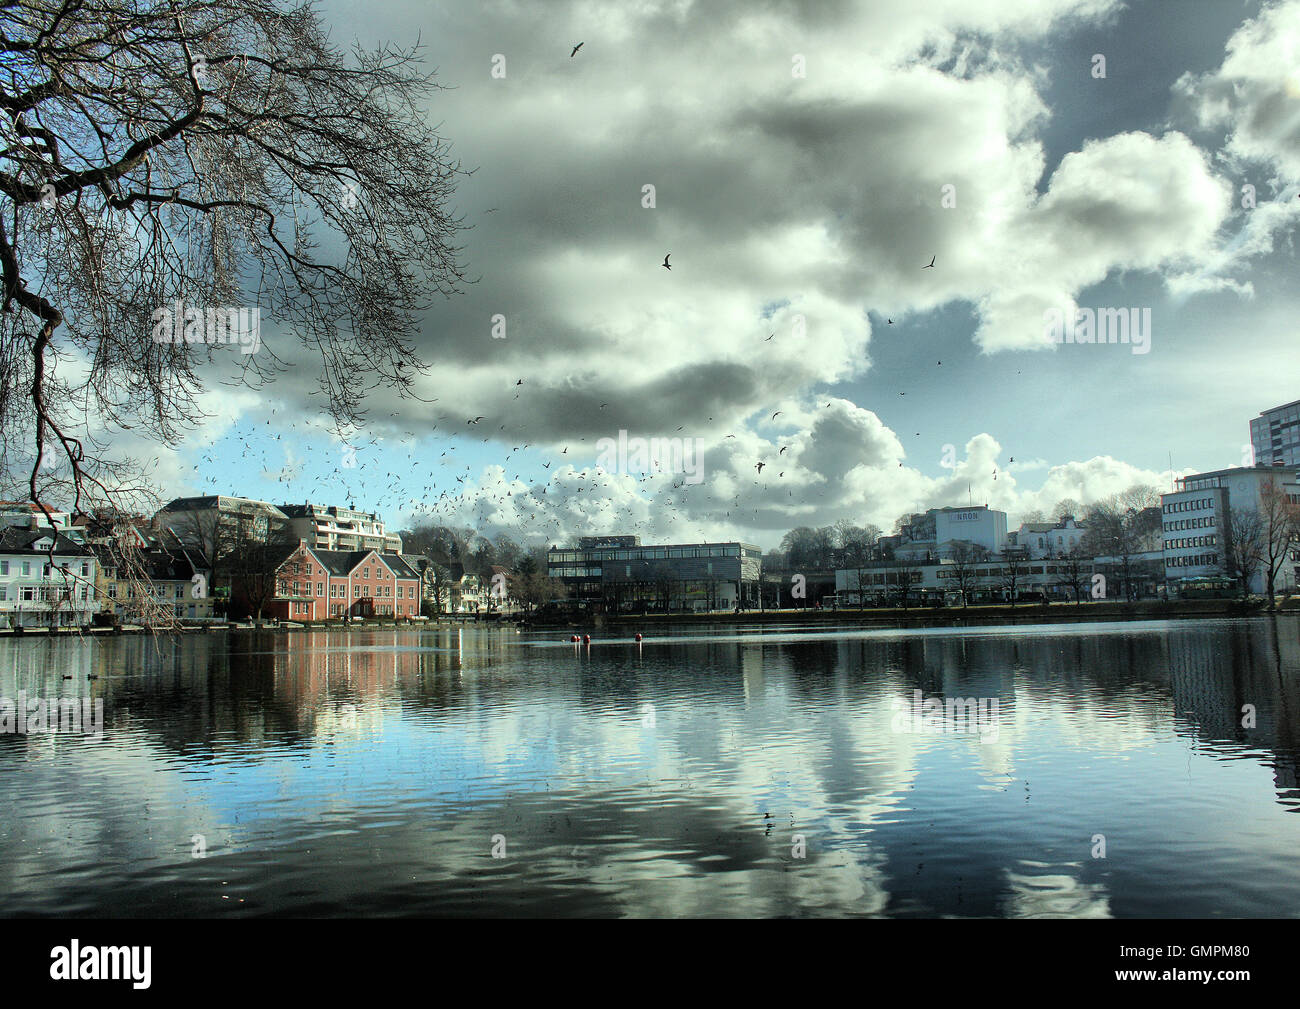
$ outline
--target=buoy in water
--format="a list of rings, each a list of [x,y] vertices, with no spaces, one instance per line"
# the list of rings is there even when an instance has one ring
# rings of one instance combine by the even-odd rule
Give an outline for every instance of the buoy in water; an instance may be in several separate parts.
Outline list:
[[[642,642],[642,634],[638,632],[635,636],[635,640],[638,642]]]
[[[591,635],[587,634],[582,637],[585,644],[590,644],[591,640]]]

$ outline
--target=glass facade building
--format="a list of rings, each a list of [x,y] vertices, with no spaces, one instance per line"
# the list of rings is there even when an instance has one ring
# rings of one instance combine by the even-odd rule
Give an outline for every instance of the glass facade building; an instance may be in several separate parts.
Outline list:
[[[1300,466],[1300,400],[1262,412],[1259,417],[1250,421],[1251,442],[1254,464],[1266,466]]]
[[[757,605],[762,552],[758,547],[740,542],[680,544],[642,546],[636,536],[581,539],[575,548],[552,547],[548,552],[548,575],[565,583],[570,599],[587,602],[601,601],[610,608],[699,609],[733,608],[736,604]]]

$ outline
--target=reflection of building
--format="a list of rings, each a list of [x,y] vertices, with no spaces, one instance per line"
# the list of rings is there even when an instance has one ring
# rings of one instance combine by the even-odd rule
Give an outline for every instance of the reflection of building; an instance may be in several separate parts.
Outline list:
[[[313,504],[284,504],[280,509],[288,518],[288,524],[295,539],[304,540],[314,548],[341,551],[374,550],[384,553],[401,553],[402,543],[400,537],[386,532],[385,525],[376,514],[331,506],[327,507]]]
[[[10,626],[85,626],[90,622],[97,603],[95,598],[96,560],[90,549],[46,525],[35,528],[12,526],[0,529],[0,614]]]
[[[1261,412],[1260,417],[1250,420],[1250,434],[1255,465],[1270,466],[1300,467],[1300,400]]]
[[[642,546],[637,536],[613,537],[582,537],[577,548],[552,547],[547,553],[548,575],[563,582],[573,600],[591,602],[599,600],[618,610],[646,606],[661,609],[707,609],[732,608],[738,605],[757,605],[762,552],[755,546],[739,542]]]

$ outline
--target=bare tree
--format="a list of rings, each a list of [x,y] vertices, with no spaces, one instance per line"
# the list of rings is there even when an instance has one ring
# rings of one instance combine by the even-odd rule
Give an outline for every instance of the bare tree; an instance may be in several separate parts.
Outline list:
[[[239,316],[238,380],[256,385],[271,378],[284,361],[260,341],[262,312],[320,358],[319,383],[326,411],[339,428],[362,421],[364,395],[381,382],[409,395],[419,365],[410,342],[430,292],[452,293],[463,279],[454,240],[462,225],[446,209],[461,171],[422,110],[436,83],[418,65],[419,45],[345,53],[332,45],[312,3],[289,8],[277,0],[8,0],[0,4],[0,107],[0,482],[22,486],[32,501],[67,498],[76,511],[147,489],[138,469],[108,458],[106,437],[127,427],[170,445],[178,441],[203,387],[196,366],[224,352],[225,324]],[[243,324],[255,317],[257,346]]]
[[[998,570],[998,584],[1007,593],[1012,608],[1016,605],[1019,588],[1023,583],[1028,573],[1029,566],[1027,560],[1018,554],[1005,554],[1001,560]]]
[[[957,540],[949,544],[946,551],[951,562],[949,566],[964,608],[968,606],[968,596],[977,584],[977,565],[987,562],[988,552],[984,546],[969,541]]]
[[[1224,527],[1223,557],[1226,573],[1238,583],[1244,601],[1249,595],[1251,582],[1260,570],[1265,552],[1265,528],[1260,512],[1250,508],[1230,507]]]
[[[238,599],[251,615],[261,620],[264,607],[278,594],[277,569],[300,544],[286,528],[275,527],[264,536],[255,534],[249,526],[254,522],[253,517],[241,513],[237,518],[237,526],[231,538],[231,546],[222,563],[230,578],[232,605]]]
[[[1269,609],[1275,608],[1275,583],[1296,540],[1300,535],[1300,506],[1290,499],[1281,485],[1275,479],[1261,486],[1260,512],[1260,543],[1261,567],[1265,574],[1265,586]]]
[[[1074,593],[1076,605],[1080,605],[1087,574],[1084,569],[1086,564],[1090,559],[1087,552],[1077,544],[1058,558],[1058,575],[1056,584]]]

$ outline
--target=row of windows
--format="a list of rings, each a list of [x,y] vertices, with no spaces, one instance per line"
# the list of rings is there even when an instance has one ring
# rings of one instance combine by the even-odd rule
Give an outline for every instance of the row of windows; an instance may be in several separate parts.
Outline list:
[[[286,582],[281,582],[278,587],[278,595],[311,595],[312,583],[307,583],[305,591],[299,581],[293,581],[291,593]],[[405,586],[398,584],[396,588],[396,597],[413,599],[417,598],[417,587],[411,585]],[[329,598],[346,598],[346,584],[331,582],[329,588]],[[394,596],[394,586],[386,584],[375,586],[376,595],[386,597]],[[317,581],[315,585],[315,596],[324,597],[324,582]],[[364,586],[355,584],[353,594],[354,598],[361,598]]]
[[[14,564],[13,566],[21,569],[20,573],[24,576],[31,576],[33,562],[25,560]],[[7,560],[0,560],[0,576],[8,576],[11,572],[11,562]],[[90,572],[90,566],[88,562],[82,562],[80,566],[80,576],[89,578]],[[47,562],[41,565],[41,572],[44,577],[49,577],[51,573],[51,565]],[[68,565],[67,570],[71,574],[72,565]]]
[[[1192,555],[1180,557],[1167,558],[1167,566],[1171,567],[1186,566],[1212,566],[1218,563],[1217,554],[1206,554],[1202,555]]]
[[[1214,498],[1208,497],[1167,503],[1163,507],[1164,513],[1193,511],[1207,509],[1213,507]]]
[[[1193,519],[1176,520],[1165,525],[1166,530],[1180,530],[1194,528],[1207,528],[1215,526],[1215,521],[1213,516],[1206,516]]]
[[[415,616],[416,608],[414,604],[407,605],[397,604],[395,610],[393,605],[378,605],[373,608],[376,615],[408,615]],[[329,606],[329,615],[334,616],[341,616],[345,614],[348,608],[347,604],[334,603]],[[296,602],[291,604],[294,608],[292,612],[302,615],[310,613],[310,604],[305,602]]]
[[[1165,545],[1167,549],[1179,549],[1192,547],[1215,546],[1217,538],[1215,535],[1206,536],[1178,538],[1166,541]]]
[[[681,547],[603,548],[587,550],[552,551],[548,556],[549,563],[585,563],[615,560],[655,560],[718,557],[742,557],[742,548],[736,545],[702,545]],[[758,556],[758,551],[744,550],[744,556]]]
[[[74,598],[85,600],[92,598],[89,587],[83,586],[76,590],[77,595],[73,595],[74,590],[68,587],[58,588],[47,586],[26,586],[15,587],[12,598],[17,601],[37,601],[68,600]],[[7,601],[11,598],[9,585],[0,585],[0,601]]]

